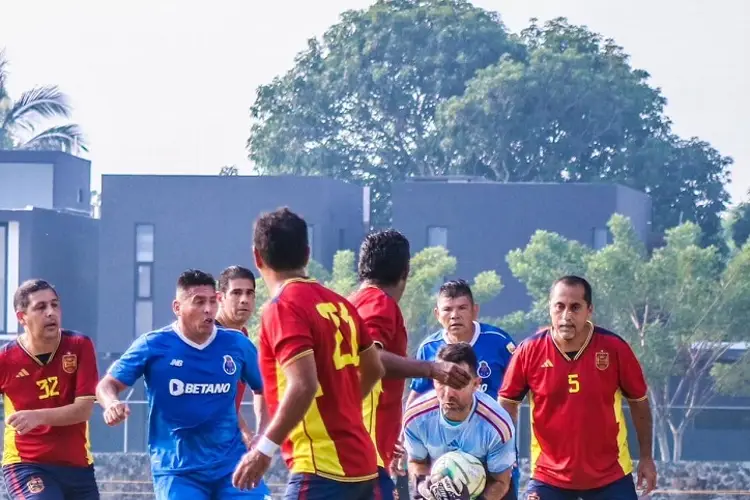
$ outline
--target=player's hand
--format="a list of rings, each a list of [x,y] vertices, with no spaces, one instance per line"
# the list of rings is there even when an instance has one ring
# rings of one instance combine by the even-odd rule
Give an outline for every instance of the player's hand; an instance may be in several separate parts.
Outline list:
[[[243,442],[248,450],[250,450],[254,447],[258,440],[259,440],[260,436],[249,431],[241,432]]]
[[[17,434],[22,435],[27,433],[44,424],[42,417],[36,410],[22,410],[14,413],[8,417],[6,424],[10,426],[15,430]]]
[[[392,459],[390,463],[389,471],[391,476],[405,476],[407,472],[406,473],[405,462],[406,452],[400,439],[395,444]]]
[[[652,458],[639,459],[637,470],[637,488],[644,490],[644,495],[649,493],[655,490],[657,485],[657,472],[655,463]]]
[[[119,401],[115,401],[104,411],[103,416],[105,423],[110,426],[117,425],[127,419],[130,414],[130,410],[127,404]]]
[[[232,479],[232,483],[234,487],[243,490],[248,490],[257,487],[261,479],[268,469],[271,462],[271,458],[255,449],[252,449],[242,457],[235,470]]]
[[[448,477],[442,477],[434,481],[429,479],[420,484],[419,491],[420,495],[427,500],[470,500],[468,489],[458,486]]]
[[[440,361],[435,361],[431,367],[431,377],[432,379],[456,389],[460,389],[469,384],[472,379],[471,375],[459,366],[453,363],[449,363]]]

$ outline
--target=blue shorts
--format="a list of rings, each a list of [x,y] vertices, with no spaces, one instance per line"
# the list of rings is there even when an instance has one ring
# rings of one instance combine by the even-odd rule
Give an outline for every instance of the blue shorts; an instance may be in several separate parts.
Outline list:
[[[292,473],[289,478],[283,500],[335,500],[342,499],[351,500],[379,500],[383,498],[380,493],[380,478],[361,482],[340,482],[310,474]]]
[[[100,498],[93,467],[80,467],[49,465],[26,463],[5,465],[2,469],[6,488],[11,499],[36,500],[96,500]]]
[[[253,490],[242,491],[232,486],[232,472],[218,481],[210,482],[201,481],[190,475],[161,475],[153,478],[154,490],[156,500],[213,500],[217,499],[226,500],[242,499],[267,500],[271,499],[270,493],[264,482]]]
[[[599,488],[588,490],[573,490],[558,488],[536,480],[530,480],[527,487],[527,500],[577,500],[580,498],[582,500],[638,500],[638,497],[632,475],[627,475],[621,479]]]

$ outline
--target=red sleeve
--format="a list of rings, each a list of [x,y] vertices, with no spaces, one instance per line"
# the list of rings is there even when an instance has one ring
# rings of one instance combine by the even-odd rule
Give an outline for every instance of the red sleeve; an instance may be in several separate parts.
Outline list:
[[[631,347],[625,341],[621,341],[621,345],[618,355],[619,382],[622,393],[629,401],[644,401],[647,397],[648,389],[641,365]]]
[[[267,341],[277,361],[283,366],[295,360],[302,355],[313,351],[313,338],[310,320],[304,317],[301,311],[292,305],[280,300],[269,304],[263,314],[263,322]]]
[[[374,343],[378,344],[387,351],[392,351],[392,345],[394,337],[396,334],[396,321],[395,312],[386,301],[379,300],[363,305],[358,311],[362,319],[364,325],[364,329]]]
[[[95,399],[96,387],[99,379],[95,349],[93,343],[89,337],[82,337],[79,354],[78,367],[76,375],[76,379],[75,398]]]
[[[353,306],[350,306],[353,312],[353,316],[355,323],[357,326],[357,333],[358,351],[361,352],[372,347],[374,343],[372,338],[368,330],[368,326]]]
[[[502,385],[499,394],[500,398],[506,400],[519,403],[523,401],[529,389],[528,385],[526,369],[528,364],[526,360],[528,348],[527,343],[523,342],[513,353],[509,364],[505,372]]]

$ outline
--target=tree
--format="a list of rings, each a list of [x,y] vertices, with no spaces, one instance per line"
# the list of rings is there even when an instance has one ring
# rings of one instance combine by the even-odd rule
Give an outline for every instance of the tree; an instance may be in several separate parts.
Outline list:
[[[441,283],[445,276],[453,273],[456,268],[456,259],[441,247],[425,248],[411,258],[410,275],[404,295],[400,302],[409,335],[409,350],[413,353],[425,336],[437,327],[433,313],[435,307],[437,284]],[[345,249],[335,254],[332,272],[328,272],[318,263],[311,260],[308,270],[309,274],[342,295],[347,297],[358,287],[354,252]],[[500,278],[494,271],[483,271],[476,276],[472,284],[472,289],[476,302],[480,304],[489,301],[498,295],[503,287]],[[256,288],[256,302],[263,305],[268,299],[268,292],[261,279],[257,281]],[[258,312],[251,320],[249,329],[252,338],[257,338],[258,320],[261,313],[260,307]]]
[[[443,135],[442,146],[453,173],[479,175],[502,182],[617,182],[648,193],[653,201],[654,229],[660,232],[683,221],[692,221],[699,224],[707,237],[712,238],[720,233],[720,214],[729,198],[725,186],[732,159],[722,156],[708,144],[698,139],[683,140],[671,134],[669,121],[664,115],[665,97],[648,84],[649,73],[632,68],[622,48],[583,27],[571,25],[562,17],[540,26],[534,21],[520,34],[529,52],[528,59],[521,61],[503,58],[496,64],[479,71],[464,93],[441,104],[437,114],[438,125]]]
[[[4,51],[0,50],[0,149],[30,149],[34,150],[47,149],[61,149],[74,154],[84,151],[88,151],[85,139],[79,125],[61,122],[71,118],[72,110],[68,97],[55,86],[42,86],[33,88],[25,92],[14,102],[7,93],[6,83],[9,75],[8,70],[9,63],[5,56]]]
[[[750,201],[744,201],[732,209],[729,215],[729,229],[731,240],[736,247],[741,247],[746,243],[747,243],[750,236]]]
[[[434,117],[437,106],[446,99],[463,93],[466,83],[477,70],[494,63],[504,54],[519,58],[524,57],[522,48],[509,38],[497,15],[475,7],[463,0],[380,0],[367,10],[343,12],[339,23],[327,29],[321,40],[309,39],[307,48],[296,57],[294,67],[284,75],[259,88],[251,113],[254,120],[248,144],[250,158],[261,173],[277,174],[325,175],[372,186],[373,223],[380,226],[390,219],[390,183],[412,177],[444,174],[445,159],[440,151]]]
[[[237,176],[239,175],[239,171],[236,165],[228,165],[221,167],[219,174],[221,176]]]
[[[682,452],[682,438],[689,424],[716,393],[737,394],[748,381],[750,373],[750,357],[746,356],[729,368],[720,364],[731,343],[746,336],[745,326],[750,318],[750,245],[746,246],[725,264],[717,248],[700,246],[701,234],[697,224],[685,223],[667,231],[665,246],[648,255],[628,219],[615,214],[608,224],[614,242],[597,252],[553,233],[538,230],[525,248],[513,251],[506,257],[513,275],[525,284],[535,303],[528,316],[538,324],[546,323],[549,286],[557,277],[572,273],[588,277],[594,289],[595,317],[597,323],[612,329],[629,341],[642,363],[649,383],[649,395],[654,411],[657,443],[662,460],[680,460]]]

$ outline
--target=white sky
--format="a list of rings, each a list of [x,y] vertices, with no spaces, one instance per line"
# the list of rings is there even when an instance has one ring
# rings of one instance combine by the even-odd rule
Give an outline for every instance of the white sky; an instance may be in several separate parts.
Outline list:
[[[224,164],[238,164],[241,173],[251,173],[245,149],[249,128],[248,110],[254,99],[256,87],[289,68],[309,37],[320,35],[344,10],[363,8],[372,2],[365,0],[328,0],[313,2],[301,0],[132,0],[125,2],[86,0],[0,0],[0,47],[4,46],[11,63],[10,95],[38,84],[57,84],[72,97],[76,109],[74,119],[83,126],[90,142],[94,189],[98,187],[101,173],[129,173],[216,174]],[[614,39],[631,54],[634,66],[648,70],[669,101],[668,110],[678,134],[701,137],[735,160],[731,193],[735,202],[743,199],[750,186],[750,29],[750,2],[739,0],[637,0],[623,1],[579,0],[476,0],[475,5],[500,12],[507,26],[515,32],[523,28],[531,16],[544,20],[561,15]]]

